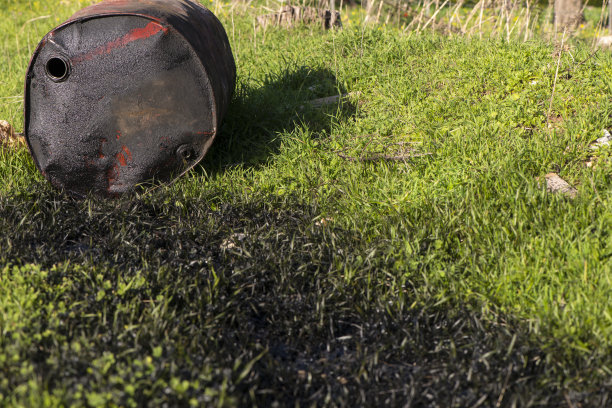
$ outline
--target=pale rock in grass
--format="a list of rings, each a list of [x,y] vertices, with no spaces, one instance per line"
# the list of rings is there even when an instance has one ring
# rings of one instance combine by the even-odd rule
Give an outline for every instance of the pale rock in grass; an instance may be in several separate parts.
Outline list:
[[[329,217],[331,218],[322,218],[316,221],[315,222],[315,226],[320,227],[324,227],[329,225],[333,220],[333,218]]]
[[[591,145],[591,149],[596,149],[600,148],[604,146],[609,146],[612,141],[612,135],[605,128],[603,131],[603,136],[599,138]]]
[[[603,132],[603,136],[595,140],[590,146],[591,150],[595,151],[600,149],[604,147],[608,147],[611,146],[612,140],[612,134],[608,130],[604,129]],[[593,168],[595,164],[600,158],[596,155],[589,157],[585,164],[587,168]]]
[[[232,236],[228,238],[223,241],[220,247],[224,251],[237,248],[239,249],[238,244],[246,238],[246,234],[242,233],[234,233],[236,234],[232,234]]]
[[[317,108],[327,105],[330,105],[335,104],[340,102],[341,100],[346,99],[353,95],[350,93],[345,93],[347,94],[337,95],[326,97],[315,99],[308,102],[312,107]]]
[[[347,101],[360,95],[359,91],[351,92],[343,94],[320,98],[311,100],[307,102],[311,107],[316,108],[320,108],[325,106],[332,105]],[[304,109],[305,107],[303,104],[299,109]]]
[[[0,146],[5,146],[12,147],[25,145],[25,140],[22,136],[15,133],[13,128],[9,122],[0,119]]]
[[[4,142],[5,140],[9,140],[13,139],[14,131],[11,125],[7,121],[1,120],[0,121],[0,140]]]
[[[564,180],[556,173],[549,173],[544,176],[546,183],[546,188],[548,192],[554,193],[558,193],[563,194],[571,198],[576,197],[577,193],[576,189]]]
[[[611,48],[612,46],[612,36],[603,36],[599,38],[597,42],[597,46],[603,48]]]

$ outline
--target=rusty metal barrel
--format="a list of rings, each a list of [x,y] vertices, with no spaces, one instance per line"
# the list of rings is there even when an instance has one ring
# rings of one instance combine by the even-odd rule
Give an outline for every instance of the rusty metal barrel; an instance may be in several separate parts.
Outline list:
[[[44,37],[33,54],[26,76],[24,110],[26,140],[37,167],[53,185],[73,195],[82,196],[92,193],[99,196],[116,197],[141,185],[174,180],[198,163],[202,159],[214,140],[235,88],[236,68],[227,36],[219,20],[207,8],[188,0],[107,0],[79,11]]]

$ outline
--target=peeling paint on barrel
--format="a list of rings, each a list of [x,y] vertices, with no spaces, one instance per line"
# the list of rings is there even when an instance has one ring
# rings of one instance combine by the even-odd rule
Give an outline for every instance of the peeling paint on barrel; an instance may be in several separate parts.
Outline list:
[[[39,170],[53,185],[74,195],[96,194],[100,196],[115,197],[152,181],[169,182],[190,169],[202,159],[215,138],[234,89],[236,75],[235,64],[226,34],[220,22],[209,10],[189,0],[109,0],[81,10],[42,39],[33,55],[26,78],[25,101],[25,135],[30,151]]]

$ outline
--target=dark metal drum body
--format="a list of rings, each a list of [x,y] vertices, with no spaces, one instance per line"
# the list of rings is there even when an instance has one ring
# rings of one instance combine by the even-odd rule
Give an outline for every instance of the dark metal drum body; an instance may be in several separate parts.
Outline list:
[[[30,151],[39,170],[55,186],[75,195],[93,194],[114,197],[131,190],[136,186],[153,181],[165,182],[175,179],[201,160],[215,137],[235,86],[236,68],[226,33],[218,20],[209,10],[188,0],[110,0],[83,9],[45,36],[34,53],[27,74],[25,88],[25,135]]]

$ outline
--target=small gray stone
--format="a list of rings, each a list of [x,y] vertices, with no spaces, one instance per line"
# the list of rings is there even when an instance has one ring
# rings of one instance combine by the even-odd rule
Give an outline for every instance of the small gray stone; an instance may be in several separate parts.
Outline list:
[[[609,146],[612,141],[612,135],[605,128],[603,131],[603,136],[597,139],[593,145],[592,147],[594,148],[598,148],[604,146]]]
[[[549,173],[544,176],[546,183],[546,187],[547,191],[554,193],[560,193],[566,195],[571,198],[576,197],[577,193],[577,189],[572,186],[564,180],[556,173]]]
[[[597,42],[597,46],[604,48],[611,48],[612,46],[612,36],[603,36],[599,38]]]

